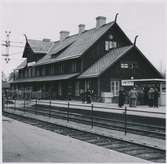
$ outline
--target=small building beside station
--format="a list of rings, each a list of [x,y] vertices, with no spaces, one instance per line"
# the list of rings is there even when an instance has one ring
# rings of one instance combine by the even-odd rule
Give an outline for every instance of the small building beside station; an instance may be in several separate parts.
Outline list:
[[[59,40],[54,42],[48,39],[38,40],[34,40],[26,38],[26,42],[23,54],[25,61],[18,66],[15,70],[15,78],[11,83],[13,90],[22,90],[41,91],[42,97],[46,99],[49,95],[53,99],[66,99],[70,93],[71,98],[76,100],[80,99],[81,90],[86,92],[89,89],[93,91],[92,97],[94,101],[103,102],[117,103],[120,87],[124,87],[127,94],[131,87],[135,87],[139,91],[143,89],[147,90],[151,87],[156,87],[161,93],[165,93],[165,80],[159,72],[139,49],[136,44],[131,42],[130,40],[117,23],[116,19],[112,22],[106,23],[106,17],[98,16],[96,19],[96,27],[88,30],[86,29],[84,24],[80,24],[79,27],[78,33],[70,36],[68,31],[61,31]],[[161,105],[165,104],[163,101],[165,94],[160,98]]]

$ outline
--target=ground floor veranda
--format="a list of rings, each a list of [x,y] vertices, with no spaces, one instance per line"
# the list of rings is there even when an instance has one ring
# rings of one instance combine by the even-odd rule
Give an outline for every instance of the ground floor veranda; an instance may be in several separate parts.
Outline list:
[[[134,87],[137,89],[138,93],[138,97],[137,104],[143,105],[147,105],[147,93],[150,87],[157,87],[160,93],[160,101],[159,99],[160,104],[164,104],[163,100],[161,99],[165,99],[165,82],[164,80],[154,79],[149,79],[141,80],[143,79],[129,80],[112,79],[109,81],[105,81],[104,83],[103,79],[97,78],[93,78],[91,79],[72,79],[56,81],[49,81],[21,83],[12,83],[11,86],[12,90],[25,92],[29,91],[30,92],[38,92],[38,94],[36,94],[38,98],[49,99],[69,99],[80,100],[81,98],[81,92],[86,92],[88,89],[92,91],[92,99],[93,101],[102,102],[107,102],[118,103],[118,99],[120,87],[123,87],[126,93],[126,104],[128,101],[128,93],[131,88]],[[146,93],[142,94],[144,95],[140,94],[142,89]]]

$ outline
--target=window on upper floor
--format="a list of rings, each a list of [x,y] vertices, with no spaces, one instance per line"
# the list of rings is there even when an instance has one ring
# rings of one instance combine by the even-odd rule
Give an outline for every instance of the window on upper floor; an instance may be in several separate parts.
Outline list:
[[[134,69],[138,68],[138,64],[136,63],[133,63],[129,64],[129,68],[131,69]]]
[[[72,72],[77,72],[77,64],[78,63],[74,62],[72,64]]]
[[[36,76],[39,76],[39,67],[36,67]]]
[[[121,63],[120,62],[120,67],[124,69],[128,69],[126,68],[131,69],[137,69],[138,68],[138,64],[134,61],[135,62],[129,61]]]
[[[126,63],[121,63],[121,68],[128,68],[130,66]]]
[[[50,67],[50,73],[52,76],[55,72],[54,64],[51,64]]]
[[[105,41],[105,50],[108,51],[111,49],[118,47],[117,46],[117,42],[112,40],[108,40],[110,41]]]
[[[64,73],[64,64],[62,63],[60,64],[59,65],[59,73]]]
[[[35,77],[35,71],[36,67],[32,67],[32,77]]]
[[[32,75],[31,70],[32,72],[32,68],[30,66],[28,69],[28,77],[31,77]]]

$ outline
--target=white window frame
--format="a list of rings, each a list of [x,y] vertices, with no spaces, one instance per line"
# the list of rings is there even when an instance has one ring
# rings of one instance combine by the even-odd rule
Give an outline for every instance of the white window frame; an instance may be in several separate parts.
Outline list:
[[[126,63],[121,63],[121,68],[129,68],[129,65]]]
[[[110,89],[113,94],[113,96],[119,96],[120,85],[120,81],[116,80],[118,81],[114,80],[111,80],[110,85]]]
[[[109,45],[109,41],[105,41],[105,49],[107,52],[110,48]]]

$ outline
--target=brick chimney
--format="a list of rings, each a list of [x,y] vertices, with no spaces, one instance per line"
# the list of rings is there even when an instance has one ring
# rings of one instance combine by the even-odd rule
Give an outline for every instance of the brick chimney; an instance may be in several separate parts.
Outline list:
[[[80,34],[85,31],[85,25],[84,24],[80,24],[78,25],[79,29],[79,34]]]
[[[98,28],[105,24],[106,24],[106,17],[102,16],[98,16],[97,18],[96,16],[96,28]]]
[[[60,31],[60,41],[62,41],[69,36],[70,32],[68,31]]]

